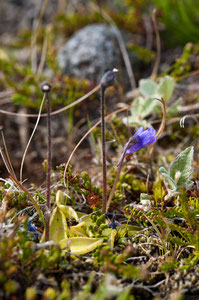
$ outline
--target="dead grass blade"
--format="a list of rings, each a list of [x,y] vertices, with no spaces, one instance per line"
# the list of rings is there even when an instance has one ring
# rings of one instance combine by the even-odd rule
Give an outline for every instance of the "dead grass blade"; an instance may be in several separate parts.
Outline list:
[[[2,153],[1,152],[2,158],[4,161],[5,166],[6,166],[5,161],[6,159],[7,161],[7,165],[8,165],[11,172],[16,179],[16,175],[12,166],[11,160],[8,152],[7,147],[5,140],[4,133],[3,134],[3,130],[1,127],[1,129],[0,132],[1,130],[2,139],[5,151],[5,153],[4,157],[5,155],[4,159],[2,154],[3,152]],[[2,147],[1,150],[2,152]]]
[[[160,62],[161,48],[161,44],[159,32],[156,19],[156,9],[154,9],[152,13],[152,19],[155,31],[156,39],[156,47],[157,51],[156,56],[154,67],[152,73],[150,77],[152,80],[156,80],[155,79],[157,75],[158,70]]]
[[[26,154],[31,141],[37,128],[38,124],[40,119],[41,113],[45,99],[45,95],[47,94],[44,94],[40,107],[37,120],[31,135],[26,147],[22,158],[20,169],[20,181],[22,184],[23,178],[23,167]]]
[[[100,84],[99,84],[89,92],[72,103],[62,108],[50,113],[51,116],[56,115],[67,110],[72,107],[80,103],[85,100],[90,96],[100,89]],[[1,109],[0,112],[0,113],[9,115],[16,116],[25,117],[34,118],[38,117],[38,114],[22,114],[11,112],[6,111]],[[43,114],[41,114],[40,117],[45,117],[48,115],[45,113]]]

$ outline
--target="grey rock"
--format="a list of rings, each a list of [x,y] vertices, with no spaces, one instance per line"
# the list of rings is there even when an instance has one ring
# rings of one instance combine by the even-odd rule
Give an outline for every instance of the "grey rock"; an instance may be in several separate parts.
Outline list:
[[[34,20],[39,18],[41,9],[42,8],[43,0],[6,0],[0,2],[0,34],[8,33],[14,35],[19,32],[17,31],[31,29],[33,24]],[[42,20],[43,23],[47,23],[52,17],[55,13],[57,9],[57,0],[52,0],[47,4],[47,8],[44,13]]]
[[[112,29],[110,27],[103,24],[93,24],[87,26],[75,33],[59,51],[58,54],[58,62],[64,73],[70,76],[74,76],[78,78],[84,78],[95,81],[95,82],[99,82],[105,71],[110,70],[114,68],[119,68],[119,64],[118,57],[121,57],[119,47]]]

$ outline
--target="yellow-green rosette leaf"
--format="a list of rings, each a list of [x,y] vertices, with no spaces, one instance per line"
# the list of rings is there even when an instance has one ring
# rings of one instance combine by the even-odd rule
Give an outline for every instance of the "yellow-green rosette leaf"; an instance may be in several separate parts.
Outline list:
[[[62,249],[66,249],[68,248],[71,252],[75,254],[79,254],[79,255],[88,253],[92,251],[97,247],[103,243],[103,239],[102,238],[98,238],[80,237],[73,237],[69,239],[64,239],[61,241],[60,242],[60,246]]]
[[[51,216],[50,219],[49,238],[49,239],[55,241],[53,242],[58,243],[62,240],[67,238],[67,233],[68,229],[65,216],[61,210],[58,210],[60,209],[56,207],[53,211]],[[45,232],[45,230],[41,238],[40,242],[44,242]]]
[[[64,203],[64,199],[63,194],[61,190],[58,190],[57,194],[56,195],[56,202],[57,206],[59,209],[59,210],[63,212],[66,217],[74,218],[78,223],[79,219],[78,216],[76,212],[72,207],[68,206],[67,207]]]
[[[69,235],[70,237],[79,236],[85,237],[87,236],[85,222],[82,222],[74,226],[71,226],[69,230]]]

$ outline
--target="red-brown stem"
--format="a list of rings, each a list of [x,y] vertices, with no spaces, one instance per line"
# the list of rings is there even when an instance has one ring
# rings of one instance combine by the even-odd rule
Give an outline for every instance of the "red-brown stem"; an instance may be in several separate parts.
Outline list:
[[[46,99],[47,117],[47,137],[48,141],[47,150],[47,169],[46,188],[47,192],[46,193],[46,209],[45,222],[46,226],[45,231],[45,240],[46,242],[49,241],[49,230],[50,212],[50,190],[51,184],[50,180],[51,174],[51,126],[50,107],[50,103],[48,95],[48,91],[46,94]]]
[[[107,176],[106,159],[106,155],[105,136],[105,121],[104,117],[105,103],[105,88],[101,87],[100,93],[101,107],[101,126],[102,144],[102,159],[103,177],[103,192],[102,209],[102,213],[105,213],[106,211],[107,192]]]

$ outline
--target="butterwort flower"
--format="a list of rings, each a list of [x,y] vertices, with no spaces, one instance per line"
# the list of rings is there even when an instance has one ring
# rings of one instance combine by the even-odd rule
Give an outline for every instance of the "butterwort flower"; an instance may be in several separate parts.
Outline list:
[[[147,145],[154,143],[157,139],[156,135],[155,137],[156,132],[153,128],[149,128],[146,130],[145,131],[143,127],[140,127],[133,136],[129,139],[128,143],[125,144],[124,151],[117,165],[118,167],[124,156],[127,155],[133,154],[135,152],[141,149]]]
[[[120,227],[120,223],[115,220],[116,216],[114,211],[113,214],[107,213],[105,213],[106,218],[109,220],[109,227],[113,229],[116,229],[119,225]],[[110,221],[109,216],[112,215],[112,222]]]
[[[28,224],[28,232],[34,233],[34,237],[37,238],[39,237],[39,232],[38,234],[37,228],[34,224],[33,225],[29,219]]]

